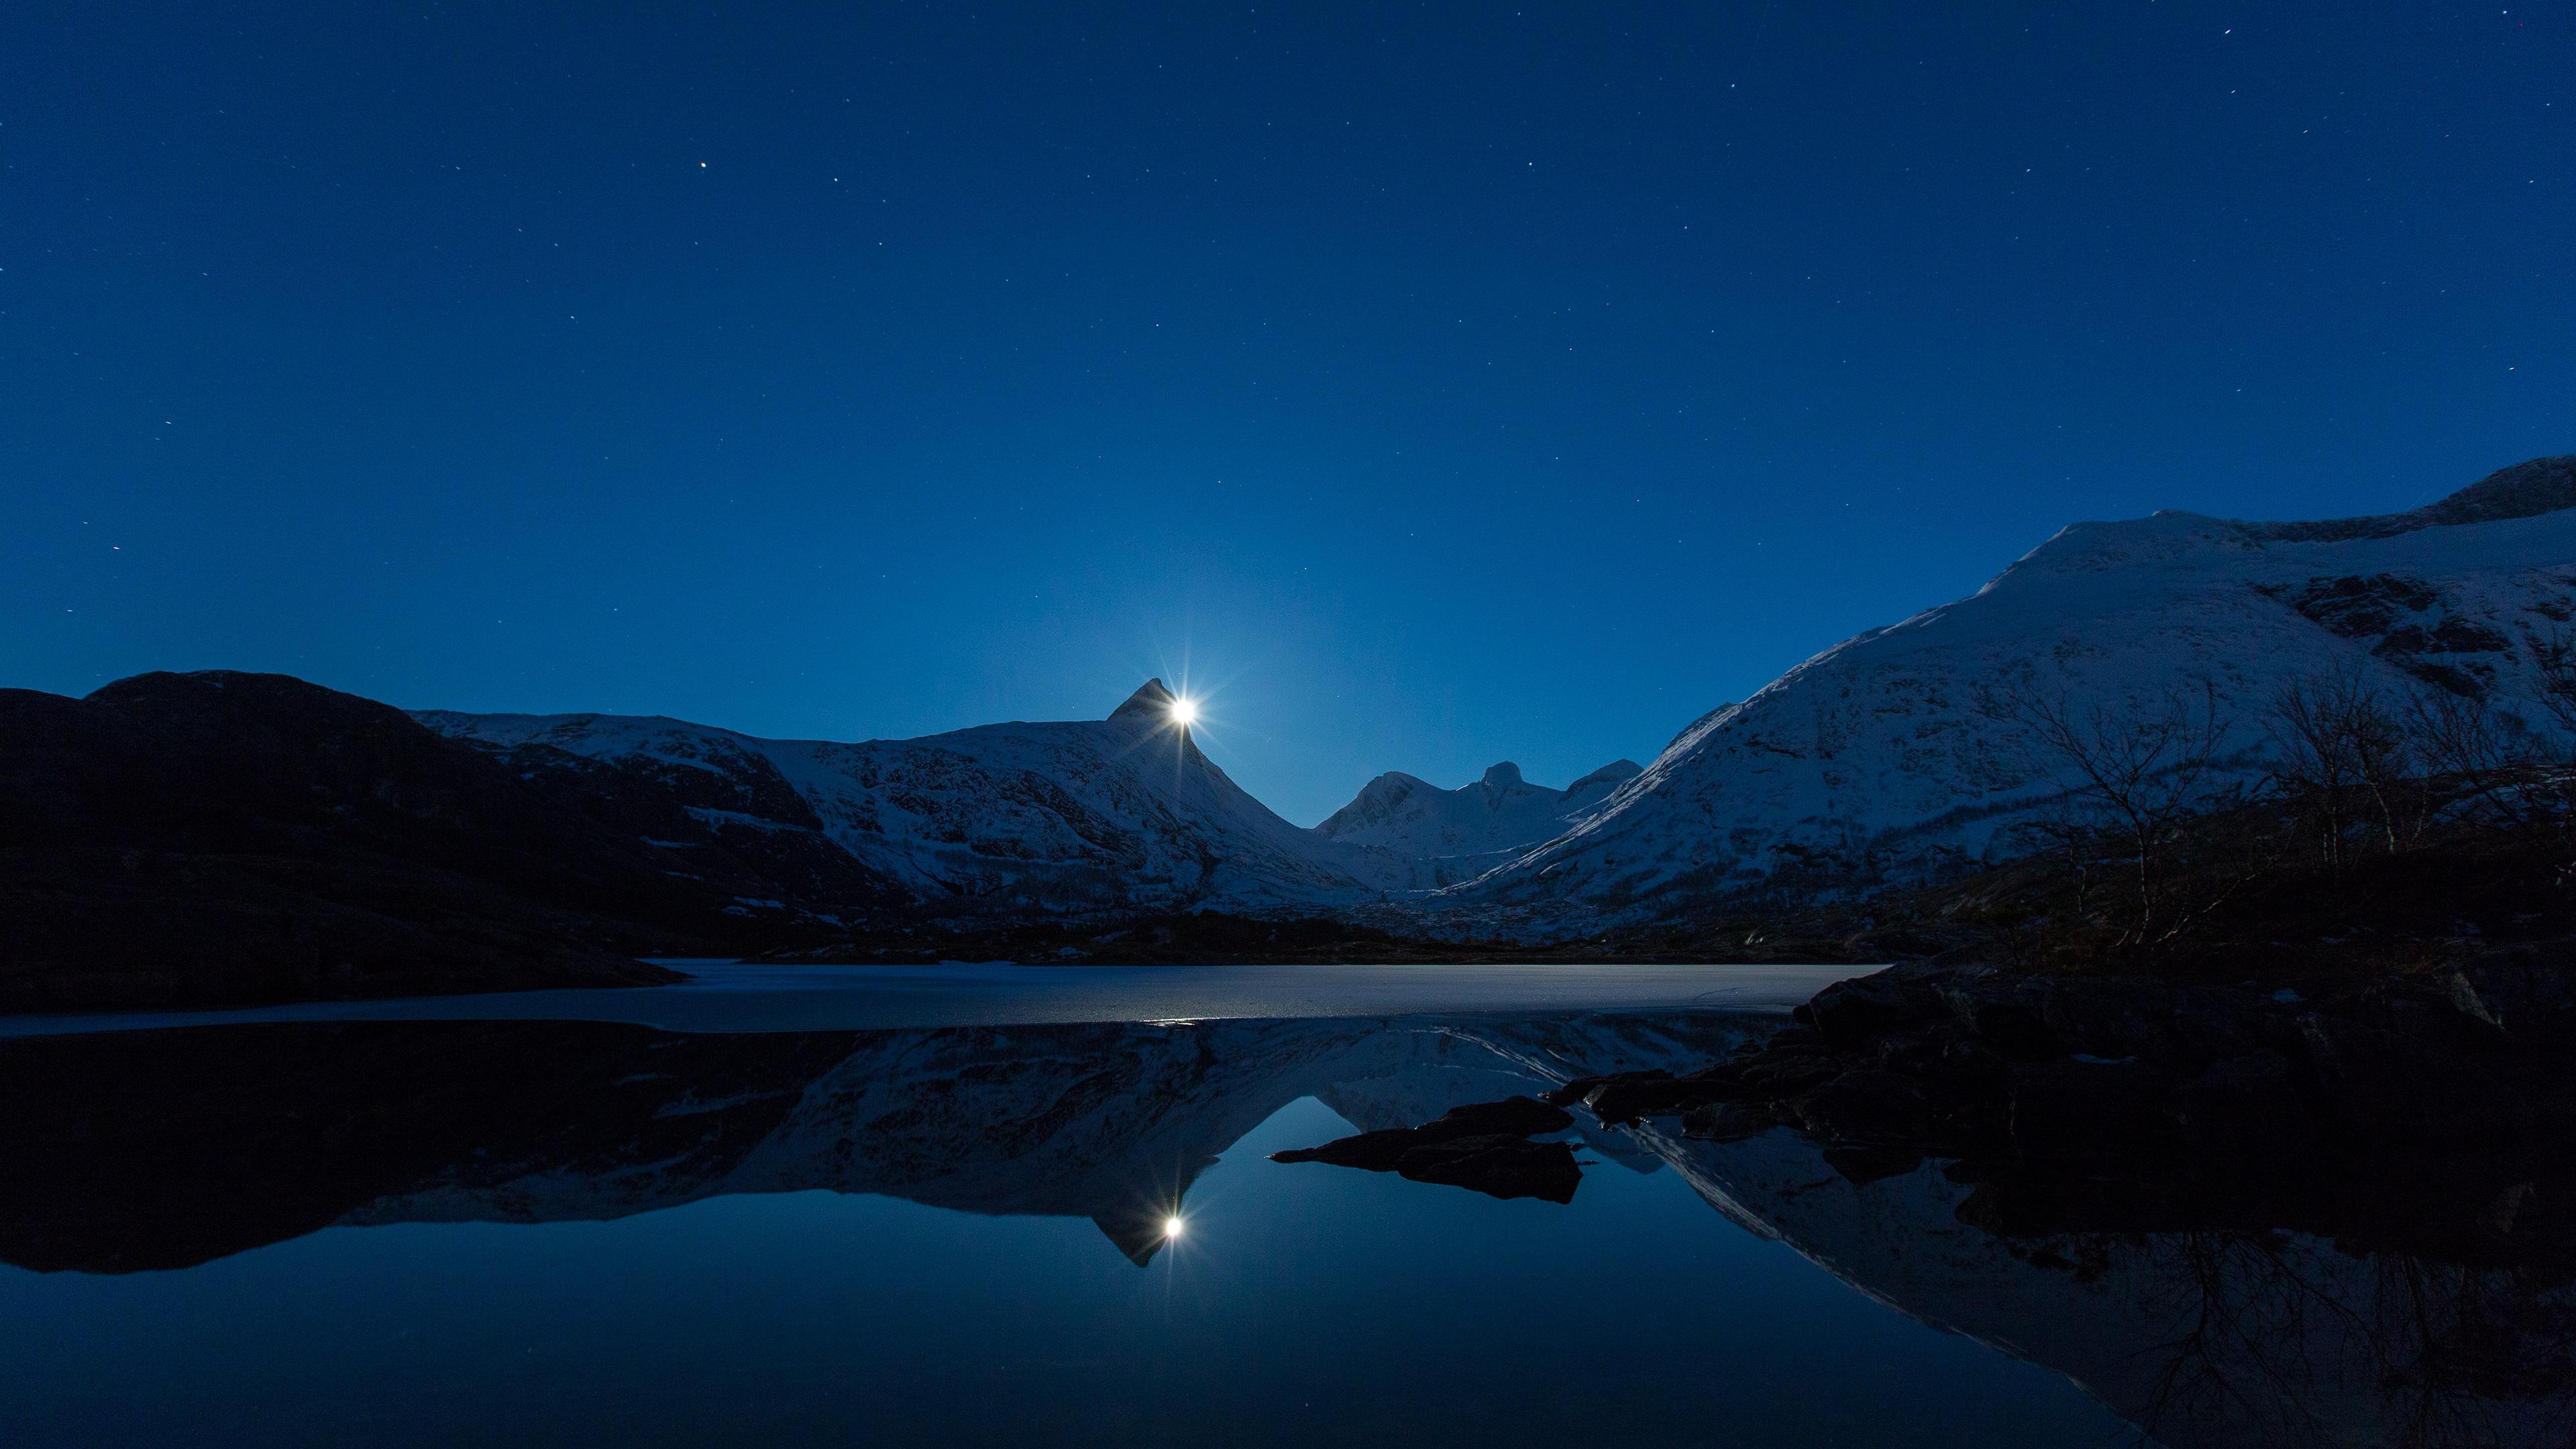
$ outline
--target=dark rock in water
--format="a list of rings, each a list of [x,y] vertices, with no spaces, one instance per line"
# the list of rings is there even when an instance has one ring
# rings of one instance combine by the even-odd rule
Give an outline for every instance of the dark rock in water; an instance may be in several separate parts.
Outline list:
[[[2161,1059],[2173,1054],[2176,1044],[2175,1024],[2178,995],[2173,988],[2149,982],[2038,978],[2011,983],[2013,1001],[2036,1014],[2045,1035],[2031,1044],[2046,1046],[2048,1054],[2069,1053],[2113,1058],[2136,1056]],[[2230,1039],[2222,1050],[2243,1051],[2247,1044]]]
[[[1972,1042],[1952,1020],[1929,1026],[1909,1026],[1902,1030],[1892,1031],[1864,1044],[1847,1056],[1867,1055],[1873,1057],[1881,1068],[1921,1080],[1931,1079],[1940,1075],[1947,1050],[1953,1042]]]
[[[1365,1132],[1308,1149],[1288,1150],[1273,1154],[1273,1160],[1285,1163],[1312,1161],[1376,1171],[1396,1170],[1406,1155],[1424,1146],[1462,1139],[1503,1137],[1512,1140],[1569,1129],[1575,1120],[1563,1109],[1526,1097],[1515,1097],[1496,1102],[1461,1106],[1422,1126]]]
[[[2009,1082],[2012,1065],[1953,1021],[1944,1021],[1890,1035],[1871,1045],[1870,1051],[1850,1053],[1851,1058],[1873,1059],[1878,1068],[1914,1082],[1926,1096],[1954,1102],[1999,1094]]]
[[[1604,1077],[1581,1098],[1604,1125],[1625,1125],[1646,1117],[1678,1114],[1709,1103],[1742,1097],[1760,1091],[1729,1063],[1677,1078],[1659,1069]]]
[[[1463,1187],[1501,1199],[1535,1197],[1562,1204],[1570,1202],[1582,1178],[1571,1147],[1566,1142],[1531,1142],[1511,1135],[1495,1134],[1454,1138],[1414,1147],[1402,1156],[1394,1170],[1409,1180]]]
[[[1523,1095],[1495,1102],[1460,1106],[1415,1130],[1416,1134],[1465,1136],[1502,1134],[1517,1138],[1567,1130],[1575,1124],[1572,1115],[1562,1109]]]
[[[1652,1070],[1612,1076],[1584,1099],[1599,1119],[1606,1124],[1633,1122],[1642,1117],[1676,1109],[1675,1095],[1681,1089],[1667,1071]]]
[[[1774,1032],[1762,1046],[1767,1053],[1796,1050],[1815,1051],[1825,1050],[1827,1045],[1821,1035],[1810,1026],[1793,1025]]]
[[[1599,1087],[1608,1079],[1604,1076],[1595,1075],[1574,1078],[1543,1094],[1539,1100],[1547,1104],[1563,1107],[1584,1101],[1588,1095]]]
[[[2025,1065],[2015,1069],[2009,1107],[2011,1140],[2022,1155],[2033,1160],[2073,1164],[2166,1154],[2176,1145],[2176,1132],[2166,1109],[2165,1080],[2155,1069],[2137,1060],[2114,1062],[2070,1060]]]
[[[1931,1074],[1934,1080],[1953,1092],[1972,1093],[1999,1089],[2010,1079],[2011,1065],[2001,1056],[1976,1040],[1946,1042]]]
[[[2009,1059],[2027,1061],[2062,1055],[2067,1049],[2047,1025],[2035,1004],[2011,989],[1955,987],[1944,993],[1956,1017],[1988,1047]]]
[[[1765,1105],[1744,1101],[1727,1101],[1695,1108],[1683,1115],[1682,1128],[1686,1137],[1723,1142],[1753,1137],[1781,1125],[1779,1117]]]
[[[1928,1125],[1928,1107],[1918,1087],[1906,1077],[1883,1070],[1863,1069],[1845,1072],[1801,1098],[1794,1104],[1801,1125],[1817,1136],[1836,1143],[1865,1144],[1918,1141]]]
[[[1820,1086],[1841,1074],[1844,1069],[1840,1062],[1832,1057],[1788,1054],[1748,1066],[1742,1071],[1742,1079],[1747,1085],[1772,1096],[1791,1097]]]
[[[1317,1162],[1374,1171],[1393,1171],[1405,1154],[1429,1140],[1419,1135],[1417,1129],[1382,1129],[1332,1141],[1313,1148],[1285,1150],[1272,1154],[1272,1160],[1280,1163]]]
[[[1532,1143],[1525,1138],[1570,1129],[1575,1119],[1561,1108],[1524,1096],[1495,1102],[1462,1106],[1418,1127],[1367,1132],[1307,1149],[1293,1149],[1272,1154],[1272,1160],[1283,1163],[1318,1162],[1375,1171],[1394,1171],[1411,1180],[1460,1186],[1501,1198],[1535,1197],[1569,1203],[1581,1176],[1571,1148],[1563,1142]]]
[[[1901,984],[1890,973],[1883,973],[1834,983],[1819,991],[1806,1005],[1809,1023],[1835,1048],[1845,1048],[1865,1041],[1888,1029],[1915,1020],[1916,1012]]]
[[[1913,1172],[1922,1162],[1925,1154],[1916,1143],[1899,1141],[1865,1145],[1838,1145],[1825,1148],[1821,1154],[1828,1165],[1847,1180],[1860,1185]]]

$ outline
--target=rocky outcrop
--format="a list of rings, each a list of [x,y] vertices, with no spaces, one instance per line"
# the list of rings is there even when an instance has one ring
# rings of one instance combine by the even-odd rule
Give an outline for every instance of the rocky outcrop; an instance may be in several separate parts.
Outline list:
[[[1530,1137],[1569,1130],[1575,1119],[1562,1109],[1526,1096],[1460,1107],[1418,1126],[1368,1132],[1315,1147],[1273,1153],[1272,1160],[1284,1163],[1314,1162],[1392,1172],[1411,1180],[1460,1186],[1501,1199],[1534,1197],[1562,1204],[1571,1201],[1581,1177],[1571,1146],[1563,1141],[1535,1142]]]
[[[2566,1069],[2576,1034],[2576,966],[2526,948],[2494,953],[2440,977],[2392,979],[2334,1002],[2310,1002],[2296,993],[2126,980],[2015,976],[1988,968],[1912,964],[1833,984],[1796,1012],[1797,1023],[1725,1060],[1676,1075],[1664,1070],[1573,1080],[1550,1100],[1586,1103],[1606,1124],[1679,1114],[1686,1133],[1711,1140],[1741,1139],[1785,1124],[1816,1138],[1854,1176],[1907,1170],[1927,1154],[2046,1174],[2158,1175],[2305,1172],[2386,1152],[2526,1152],[2576,1130],[2576,1079]]]

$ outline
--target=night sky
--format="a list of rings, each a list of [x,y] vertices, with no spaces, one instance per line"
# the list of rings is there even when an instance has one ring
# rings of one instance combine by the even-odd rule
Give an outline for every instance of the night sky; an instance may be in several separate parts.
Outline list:
[[[410,707],[664,713],[775,736],[900,737],[1009,718],[1099,717],[1150,673],[1210,695],[1204,741],[1243,785],[1304,824],[1387,768],[1458,785],[1502,757],[1552,785],[1622,754],[1645,761],[1687,721],[1843,637],[1967,592],[2067,522],[2177,508],[2258,518],[2405,509],[2525,457],[2576,448],[2576,15],[2560,5],[2103,3],[2064,7],[1753,4],[595,6],[10,4],[0,28],[0,684],[78,693],[146,668],[280,670]]]

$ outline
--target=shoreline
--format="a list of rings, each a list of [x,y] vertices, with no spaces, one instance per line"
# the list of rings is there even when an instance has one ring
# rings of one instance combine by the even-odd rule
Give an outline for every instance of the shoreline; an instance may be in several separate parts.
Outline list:
[[[1784,1015],[1851,969],[1843,965],[1749,966],[1720,963],[1223,963],[1132,965],[973,963],[812,966],[697,959],[693,979],[672,984],[277,1004],[202,1011],[0,1016],[0,1039],[259,1023],[400,1020],[597,1020],[679,1031],[777,1031],[1062,1024],[1107,1021],[1472,1015],[1497,1012],[1742,1011]]]

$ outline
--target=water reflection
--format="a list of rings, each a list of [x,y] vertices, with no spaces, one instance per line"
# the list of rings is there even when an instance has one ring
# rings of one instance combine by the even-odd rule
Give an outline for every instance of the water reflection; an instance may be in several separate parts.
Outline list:
[[[1689,1013],[1502,1020],[1456,1018],[1260,1020],[688,1036],[617,1024],[537,1021],[284,1024],[24,1039],[0,1044],[0,1160],[0,1260],[33,1268],[113,1272],[182,1267],[339,1223],[605,1220],[724,1194],[825,1190],[883,1194],[968,1212],[1088,1217],[1135,1263],[1151,1261],[1198,1175],[1229,1145],[1290,1101],[1312,1095],[1361,1127],[1408,1127],[1459,1105],[1530,1091],[1590,1065],[1698,1059],[1729,1049],[1764,1019]]]
[[[2127,1184],[2021,1183],[1945,1162],[1856,1172],[1787,1130],[1727,1143],[1686,1140],[1669,1118],[1608,1130],[1577,1109],[1570,1128],[1460,1114],[1447,1138],[1404,1133],[1460,1108],[1534,1094],[1577,1075],[1696,1064],[1725,1053],[1767,1022],[1718,1012],[1269,1020],[708,1035],[603,1023],[526,1021],[279,1024],[0,1041],[0,1260],[37,1272],[118,1275],[201,1266],[336,1225],[607,1222],[717,1198],[826,1189],[984,1214],[1088,1219],[1127,1262],[1151,1266],[1195,1234],[1193,1193],[1222,1152],[1308,1097],[1372,1139],[1311,1126],[1281,1154],[1405,1173],[1394,1192],[1462,1196],[1438,1166],[1401,1168],[1423,1140],[1580,1144],[1585,1175],[1674,1172],[1710,1207],[1905,1314],[2067,1374],[2116,1412],[2172,1445],[2564,1444],[2576,1436],[2576,1253],[2564,1182],[2462,1183],[2452,1203],[2423,1190],[2340,1207],[2331,1221],[2285,1209],[2223,1221]],[[1572,1186],[1514,1208],[1564,1216]],[[1384,1177],[1299,1166],[1307,1182]]]
[[[2448,1199],[2437,1189],[2341,1203],[2329,1229],[2228,1221],[2205,1198],[2126,1183],[1987,1180],[1975,1164],[1925,1162],[1886,1177],[1837,1170],[1809,1143],[1786,1130],[1728,1143],[1679,1140],[1665,1121],[1637,1129],[1716,1207],[1754,1230],[1774,1234],[1848,1282],[1926,1321],[2063,1370],[2132,1421],[2173,1445],[2566,1445],[2576,1440],[2576,1237],[2564,1216],[2565,1188],[2522,1182],[2493,1200],[2473,1181]],[[2467,1217],[2470,1234],[2439,1218],[2445,1208]]]

